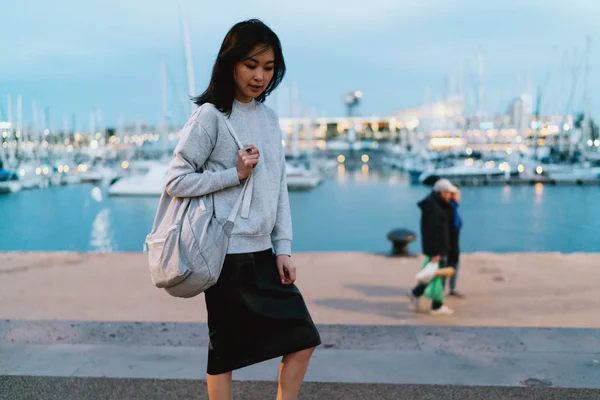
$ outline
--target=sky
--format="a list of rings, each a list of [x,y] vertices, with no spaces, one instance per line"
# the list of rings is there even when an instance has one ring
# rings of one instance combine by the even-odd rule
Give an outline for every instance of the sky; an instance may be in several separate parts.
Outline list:
[[[483,108],[491,113],[505,112],[510,100],[525,91],[533,92],[538,86],[542,88],[542,112],[578,111],[583,108],[584,58],[586,35],[592,36],[589,85],[592,116],[600,114],[600,46],[600,2],[589,0],[374,0],[367,1],[351,0],[255,0],[195,1],[187,0],[185,6],[191,37],[196,92],[200,94],[206,87],[217,51],[228,29],[239,20],[259,17],[278,34],[282,42],[288,70],[283,88],[274,92],[268,103],[283,117],[289,114],[289,88],[296,85],[303,113],[336,117],[344,114],[343,94],[360,89],[364,93],[357,113],[368,116],[388,114],[438,98],[461,82],[468,104],[474,109],[474,92],[479,48],[483,56]],[[80,130],[88,129],[91,113],[95,111],[100,123],[109,126],[133,121],[158,122],[162,119],[160,61],[165,58],[168,70],[167,103],[174,123],[185,122],[187,85],[179,3],[173,0],[0,0],[0,110],[6,115],[8,94],[12,99],[14,120],[17,95],[22,95],[24,121],[32,121],[32,103],[34,99],[40,109],[48,108],[52,127],[63,127],[65,117]],[[578,72],[573,86],[573,68]]]

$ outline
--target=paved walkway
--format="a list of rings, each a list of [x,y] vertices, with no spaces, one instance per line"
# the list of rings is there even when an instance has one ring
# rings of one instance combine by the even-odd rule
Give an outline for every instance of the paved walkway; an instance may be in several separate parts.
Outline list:
[[[206,382],[198,380],[161,380],[120,378],[116,379],[102,378],[21,377],[17,376],[0,377],[0,400],[125,400],[208,400]],[[473,386],[365,384],[305,382],[302,387],[299,400],[483,400],[598,400],[598,391],[593,389],[549,388],[545,387],[495,387]],[[233,381],[233,399],[238,400],[264,400],[274,399],[277,389],[275,381]]]
[[[361,324],[410,325],[421,324],[481,326],[579,327],[600,328],[600,320],[597,316],[600,305],[600,254],[468,254],[463,257],[459,279],[460,287],[468,296],[465,300],[448,300],[449,305],[457,310],[456,316],[442,319],[430,317],[425,313],[416,314],[410,311],[405,296],[406,290],[414,284],[414,274],[420,268],[421,258],[400,259],[361,253],[300,253],[295,255],[299,271],[298,285],[302,291],[315,321],[322,324]],[[100,254],[78,253],[0,253],[0,318],[35,319],[131,321],[168,321],[201,322],[206,320],[202,296],[188,300],[174,299],[151,285],[144,255],[139,253]]]
[[[504,399],[600,399],[600,281],[600,255],[520,254],[505,255],[485,254],[465,255],[461,268],[460,284],[468,299],[447,301],[458,313],[452,318],[433,318],[424,313],[410,312],[405,292],[414,282],[414,274],[419,268],[421,259],[396,259],[360,253],[308,253],[295,255],[299,269],[299,285],[321,333],[324,344],[315,352],[301,399]],[[188,300],[172,298],[151,285],[143,254],[0,253],[0,399],[87,400],[205,398],[204,375],[208,347],[203,296]],[[273,397],[278,360],[272,360],[235,372],[236,399],[260,399]]]
[[[600,388],[600,330],[572,329],[500,328],[403,326],[343,326],[320,326],[323,344],[315,353],[306,378],[310,382],[494,386],[548,386],[574,388]],[[60,321],[5,321],[0,324],[1,339],[0,344],[0,375],[169,379],[204,379],[207,352],[205,324],[115,323],[95,323]],[[272,360],[234,372],[236,380],[271,381],[276,378],[279,360]]]

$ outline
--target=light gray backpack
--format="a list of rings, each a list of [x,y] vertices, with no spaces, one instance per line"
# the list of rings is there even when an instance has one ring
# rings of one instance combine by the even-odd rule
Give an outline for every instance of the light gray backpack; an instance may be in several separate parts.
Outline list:
[[[171,197],[163,190],[151,232],[146,238],[144,248],[148,255],[151,279],[156,287],[165,289],[167,293],[175,297],[188,298],[198,295],[215,284],[219,277],[227,251],[229,240],[237,214],[242,206],[241,217],[248,218],[253,187],[253,178],[252,173],[246,181],[238,198],[227,219],[223,221],[216,218],[214,211],[214,195],[210,194],[202,197],[186,198]],[[244,147],[226,117],[225,120],[228,129],[240,149]]]

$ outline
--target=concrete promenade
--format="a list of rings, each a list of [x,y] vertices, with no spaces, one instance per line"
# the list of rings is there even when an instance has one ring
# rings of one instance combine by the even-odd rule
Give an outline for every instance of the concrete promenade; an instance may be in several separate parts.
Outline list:
[[[600,255],[520,254],[471,254],[464,257],[460,278],[461,289],[469,296],[463,300],[448,300],[456,312],[451,318],[429,317],[424,303],[421,314],[410,311],[404,293],[413,284],[421,259],[397,259],[358,253],[296,254],[300,274],[298,282],[321,333],[324,344],[315,352],[300,399],[600,399],[600,273]],[[206,399],[204,376],[208,341],[203,296],[189,300],[173,299],[150,284],[143,254],[0,253],[0,399]],[[274,399],[277,359],[234,372],[236,399]]]
[[[600,335],[599,329],[449,327],[421,326],[319,325],[323,344],[315,353],[306,377],[307,385],[301,399],[359,399],[364,398],[403,399],[437,398],[433,394],[452,399],[473,398],[598,399],[600,395]],[[0,325],[0,398],[13,399],[35,398],[40,399],[122,398],[147,399],[206,398],[202,385],[191,383],[203,381],[207,354],[207,329],[204,323],[153,323],[5,320]],[[273,392],[279,362],[275,359],[233,372],[240,392],[236,399],[267,399]],[[154,387],[162,396],[147,390],[132,390],[141,386]],[[179,387],[173,385],[178,379],[186,381]]]
[[[448,304],[456,310],[456,315],[449,318],[430,317],[425,312],[416,314],[410,310],[405,294],[408,288],[414,285],[414,275],[420,268],[421,258],[400,259],[361,253],[298,253],[295,257],[298,268],[298,286],[302,292],[315,322],[321,324],[428,325],[556,327],[600,328],[600,254],[466,254],[462,260],[458,287],[468,296],[463,300],[448,299]],[[151,284],[144,254],[137,253],[101,254],[77,253],[0,253],[0,318],[119,321],[159,321],[206,322],[203,296],[185,300],[172,298]]]

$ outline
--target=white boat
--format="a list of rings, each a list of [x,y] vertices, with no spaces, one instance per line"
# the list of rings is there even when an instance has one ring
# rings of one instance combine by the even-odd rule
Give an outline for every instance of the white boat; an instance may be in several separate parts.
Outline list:
[[[170,165],[159,163],[153,163],[150,167],[147,173],[139,175],[135,174],[130,176],[122,177],[111,185],[108,190],[109,195],[114,196],[160,196],[164,187],[166,174]]]
[[[351,147],[350,143],[347,140],[333,139],[326,142],[326,149],[330,151],[349,151]]]
[[[81,183],[81,176],[80,176],[76,166],[69,161],[64,159],[57,159],[52,168],[53,172],[50,177],[50,181],[53,185],[57,186],[64,185],[77,184]]]
[[[19,165],[18,169],[18,173],[19,181],[23,190],[45,188],[49,186],[49,178],[48,174],[44,174],[42,167],[36,166],[35,162],[26,162]],[[49,172],[49,169],[46,170]]]
[[[81,177],[78,175],[62,172],[56,172],[51,176],[50,181],[52,185],[57,186],[74,184],[78,184],[82,182]]]
[[[4,169],[4,163],[0,159],[0,194],[17,192],[21,190],[21,186],[17,175],[12,170],[8,170]]]
[[[0,194],[11,193],[19,192],[21,189],[21,185],[19,181],[17,180],[10,180],[6,181],[1,181],[0,184]]]
[[[135,174],[121,178],[111,185],[108,190],[109,195],[114,196],[160,196],[164,187],[166,174],[170,165],[159,163],[152,163],[145,174]],[[314,188],[321,183],[323,179],[317,171],[287,164],[286,167],[286,176],[288,189],[293,190],[305,190]]]
[[[116,180],[121,177],[120,176],[116,169],[104,166],[92,166],[82,165],[81,167],[82,171],[80,175],[82,182],[87,183],[103,183],[107,184]]]
[[[510,170],[505,168],[500,169],[500,168],[494,166],[466,165],[459,165],[449,167],[424,170],[419,177],[419,182],[424,183],[430,182],[442,178],[451,180],[468,180],[474,182],[479,182],[484,183],[493,179],[501,179],[510,177]]]
[[[298,166],[294,166],[286,163],[286,175],[287,185],[289,190],[305,190],[312,189],[320,184],[324,180],[321,176],[317,171]]]
[[[548,175],[551,180],[558,184],[563,183],[571,183],[582,184],[588,182],[594,182],[598,180],[600,176],[600,168],[598,167],[565,166],[562,169],[554,168],[548,172]]]
[[[336,159],[324,158],[314,158],[311,162],[315,167],[322,171],[327,171],[329,170],[336,169],[339,164],[339,163]]]

